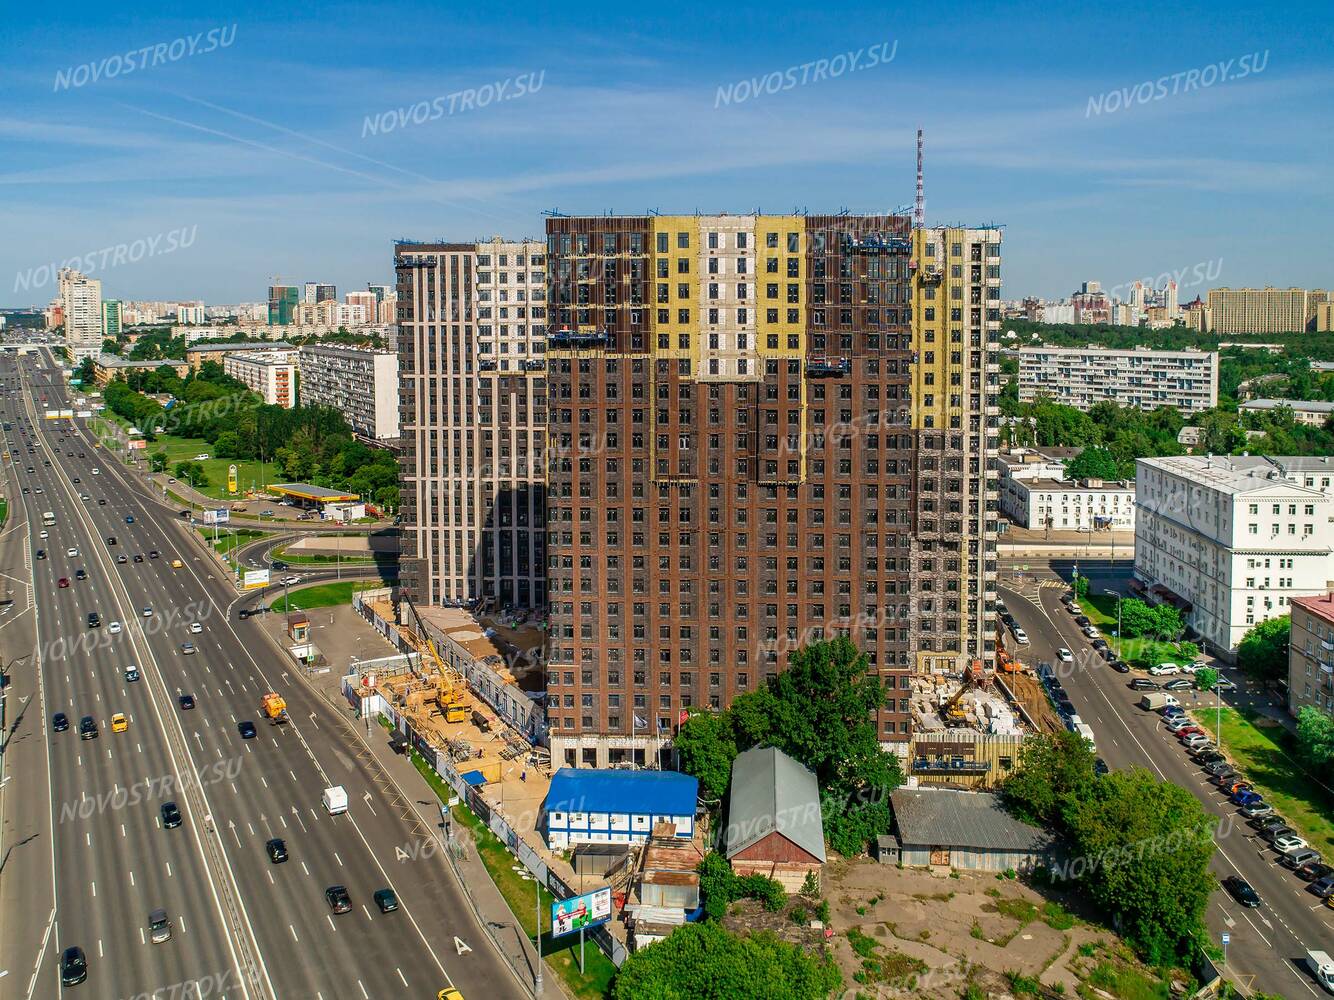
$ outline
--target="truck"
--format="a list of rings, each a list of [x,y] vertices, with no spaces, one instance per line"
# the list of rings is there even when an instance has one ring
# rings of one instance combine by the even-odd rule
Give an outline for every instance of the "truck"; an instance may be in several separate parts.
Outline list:
[[[281,696],[274,692],[269,692],[262,696],[260,706],[262,713],[275,725],[280,725],[288,722],[289,718],[285,701]]]
[[[329,815],[338,815],[347,811],[348,803],[348,796],[343,786],[331,786],[323,790],[323,805]]]
[[[1179,706],[1179,701],[1171,694],[1159,691],[1153,691],[1144,693],[1139,703],[1141,708],[1151,711],[1156,711],[1168,706]]]
[[[1305,960],[1308,969],[1316,981],[1327,993],[1334,994],[1334,960],[1324,951],[1308,951]]]

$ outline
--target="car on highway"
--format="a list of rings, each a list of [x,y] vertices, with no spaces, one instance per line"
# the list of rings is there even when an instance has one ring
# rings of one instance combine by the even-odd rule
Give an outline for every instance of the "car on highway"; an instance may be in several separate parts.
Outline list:
[[[282,583],[289,586],[297,584],[301,582],[300,578],[296,576],[288,576],[282,580]]]
[[[118,544],[116,536],[107,536],[106,540],[107,546],[114,546]]]
[[[52,717],[52,727],[54,732],[63,732],[69,730],[69,721],[65,712],[56,712]]]
[[[100,469],[96,467],[95,467],[91,470],[93,475],[100,475]]]
[[[69,547],[66,551],[67,558],[68,557],[74,558],[79,556],[79,552],[78,548],[74,547]]]
[[[274,560],[271,564],[271,569],[284,571],[290,568],[286,562],[279,560]]]
[[[66,947],[62,953],[60,963],[61,986],[72,986],[82,983],[87,979],[88,969],[86,956],[82,948],[77,946]]]
[[[195,706],[195,699],[193,695],[188,693],[179,695],[178,699],[178,703],[181,710],[192,710]]]
[[[120,634],[122,630],[122,624],[118,621],[113,621],[109,623],[109,634]]]
[[[123,553],[117,555],[116,562],[118,564],[124,564],[128,562],[128,557]]]
[[[131,665],[125,668],[124,674],[125,680],[132,683],[140,681],[140,673],[136,665]]]
[[[289,860],[289,856],[287,848],[283,839],[279,838],[274,838],[267,841],[265,845],[266,852],[271,862],[275,864],[279,864],[284,863]]]
[[[179,559],[173,559],[170,564],[172,569],[178,569],[183,568],[183,562]]]
[[[352,908],[350,895],[346,887],[342,885],[332,885],[325,890],[325,897],[333,913],[338,914],[349,912]]]
[[[170,940],[172,933],[172,926],[165,909],[159,908],[150,912],[148,920],[149,937],[152,943],[162,943]]]
[[[149,552],[148,556],[150,560],[157,559],[159,558],[160,554],[158,550],[154,549]]]
[[[58,589],[65,589],[70,586],[70,582],[69,578],[65,577],[61,577],[58,581]]]
[[[186,641],[181,644],[181,651],[183,655],[192,655],[196,652],[196,648],[193,643],[194,642]]]
[[[132,524],[136,521],[132,515],[127,515],[125,518],[125,524]]]
[[[80,478],[75,476],[72,480],[73,485],[74,484],[80,484],[81,482]]]
[[[1147,678],[1137,677],[1131,680],[1129,686],[1132,690],[1139,691],[1158,690],[1161,685]]]
[[[243,740],[253,739],[257,736],[257,731],[254,722],[250,720],[242,720],[237,726],[239,734]]]
[[[164,829],[172,829],[181,826],[183,821],[181,812],[177,804],[173,801],[164,802],[160,810]]]
[[[81,740],[97,739],[99,735],[98,728],[94,716],[87,715],[81,718],[79,726],[79,734]]]
[[[136,553],[132,558],[133,563],[142,563],[144,560],[144,555]]]
[[[117,712],[111,718],[111,729],[113,733],[122,733],[127,731],[129,726],[128,720],[124,714]]]
[[[399,907],[398,899],[394,891],[389,888],[383,888],[378,890],[373,894],[373,898],[381,913],[388,913],[396,911]]]
[[[43,539],[47,539],[49,537],[49,533],[45,528],[39,532],[39,538]]]
[[[97,628],[101,626],[101,620],[99,612],[90,612],[87,616],[87,628]]]
[[[35,554],[35,558],[39,560],[44,560],[48,557],[45,549],[37,549]]]
[[[189,630],[191,634],[201,634],[203,630],[202,628],[202,624],[198,622],[191,622],[189,626]]]
[[[149,618],[153,616],[153,610],[151,606],[143,606],[141,613],[142,618]]]
[[[1224,878],[1221,885],[1243,906],[1249,908],[1258,908],[1261,904],[1261,899],[1249,882],[1239,876],[1234,875]]]
[[[1073,653],[1068,648],[1062,647],[1057,649],[1057,658],[1062,662],[1073,662]]]
[[[1294,832],[1283,834],[1277,836],[1272,839],[1271,843],[1275,850],[1286,853],[1293,852],[1309,846],[1306,841]]]
[[[80,581],[87,580],[88,575],[85,569],[81,567],[75,573],[75,579]]]

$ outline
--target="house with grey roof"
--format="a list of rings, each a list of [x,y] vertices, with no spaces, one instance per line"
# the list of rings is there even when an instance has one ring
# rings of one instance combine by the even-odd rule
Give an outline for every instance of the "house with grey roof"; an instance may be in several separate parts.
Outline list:
[[[890,793],[895,833],[877,838],[877,859],[883,863],[899,863],[913,868],[934,866],[973,871],[1022,871],[1052,863],[1056,842],[1052,833],[1018,820],[1003,809],[999,797],[991,793],[933,788],[899,788]]]
[[[741,753],[733,763],[725,837],[727,857],[737,875],[761,874],[782,883],[789,891],[799,891],[810,872],[818,879],[826,858],[818,783],[812,771],[774,747],[760,747]]]

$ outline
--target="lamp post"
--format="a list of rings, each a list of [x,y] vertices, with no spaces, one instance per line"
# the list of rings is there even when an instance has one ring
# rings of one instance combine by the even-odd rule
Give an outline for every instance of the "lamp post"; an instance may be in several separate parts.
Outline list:
[[[1121,639],[1122,623],[1121,611],[1122,609],[1122,595],[1118,592],[1111,589],[1105,589],[1105,593],[1117,599],[1117,638]]]

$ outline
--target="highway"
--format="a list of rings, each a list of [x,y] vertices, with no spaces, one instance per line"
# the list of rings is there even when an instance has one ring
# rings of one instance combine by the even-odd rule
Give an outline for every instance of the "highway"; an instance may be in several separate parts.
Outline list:
[[[1081,719],[1092,727],[1099,755],[1114,769],[1145,766],[1160,778],[1191,790],[1212,814],[1220,818],[1214,869],[1219,878],[1239,874],[1254,886],[1264,902],[1258,910],[1244,909],[1222,890],[1214,894],[1206,917],[1216,941],[1229,934],[1227,975],[1245,989],[1278,993],[1288,998],[1325,995],[1297,963],[1308,949],[1334,950],[1334,911],[1325,907],[1295,875],[1277,865],[1275,855],[1188,756],[1177,739],[1163,728],[1159,716],[1136,707],[1141,695],[1129,689],[1128,682],[1135,675],[1114,672],[1092,650],[1059,599],[1066,587],[1042,584],[1044,573],[1028,573],[1020,589],[1001,587],[1001,596],[1032,642],[1019,650],[1025,663],[1050,662],[1059,667],[1063,683]],[[1201,695],[1195,703],[1187,691],[1181,702],[1209,724],[1212,695]],[[1112,587],[1116,571],[1110,565],[1099,565],[1094,585]],[[1074,664],[1057,664],[1056,648],[1066,647],[1075,653]]]
[[[433,851],[412,850],[438,833],[425,827],[347,731],[348,723],[302,685],[255,625],[231,620],[236,593],[187,533],[193,531],[137,487],[77,424],[40,420],[41,396],[63,401],[64,390],[50,371],[33,376],[25,361],[26,407],[36,438],[32,456],[19,442],[19,399],[10,395],[7,437],[20,483],[33,491],[21,497],[36,534],[44,510],[57,515],[48,539],[32,539],[49,557],[34,562],[46,716],[63,709],[72,719],[69,732],[49,733],[58,948],[78,943],[89,956],[91,995],[132,995],[207,976],[229,976],[229,996],[322,998],[428,996],[451,984],[468,996],[522,996],[522,988],[475,922],[460,889]],[[148,910],[163,905],[176,923],[174,941],[153,946],[140,939]],[[278,727],[262,719],[258,699],[272,689],[286,697],[293,721]],[[330,818],[320,804],[322,788],[343,784],[352,802],[348,813]],[[348,886],[353,911],[334,916],[323,896],[332,884]],[[175,798],[185,815],[182,828],[162,830],[159,809],[165,798]],[[271,864],[263,846],[270,837],[283,837],[292,857],[284,864]],[[394,888],[401,909],[382,915],[371,899],[376,889]],[[102,730],[96,741],[78,740],[78,719],[94,713]],[[39,982],[35,996],[58,993],[53,961],[49,981]],[[128,732],[110,732],[111,713],[126,713]],[[242,721],[254,721],[257,737],[243,740],[237,728]],[[134,663],[143,679],[128,683],[124,671]],[[91,611],[101,613],[101,628],[85,626]],[[181,694],[194,695],[194,709],[179,708]],[[160,792],[169,775],[171,795]]]

